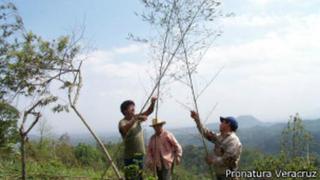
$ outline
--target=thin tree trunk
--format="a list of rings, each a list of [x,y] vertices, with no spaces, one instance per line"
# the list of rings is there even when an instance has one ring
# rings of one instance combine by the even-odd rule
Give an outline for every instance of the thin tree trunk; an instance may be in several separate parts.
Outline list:
[[[35,119],[27,129],[26,131],[24,126],[27,120],[27,116],[41,103],[41,100],[36,103],[29,109],[23,113],[22,123],[21,124],[19,130],[21,145],[20,143],[21,161],[21,176],[22,180],[26,180],[27,179],[26,166],[26,159],[25,144],[27,136],[27,135],[35,125],[38,121],[41,115],[40,112],[37,112],[35,116],[36,116]]]
[[[22,180],[26,180],[27,175],[26,172],[26,160],[25,145],[25,137],[23,133],[24,132],[20,130],[20,138],[21,140],[20,144],[21,142],[20,146],[21,160],[21,178]]]

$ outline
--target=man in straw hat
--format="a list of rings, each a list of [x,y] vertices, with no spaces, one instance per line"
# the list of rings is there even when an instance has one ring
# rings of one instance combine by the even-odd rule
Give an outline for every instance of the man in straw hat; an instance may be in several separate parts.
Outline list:
[[[163,125],[167,122],[157,119],[153,119],[151,127],[153,127],[155,132],[153,136],[149,140],[147,151],[147,158],[146,163],[149,168],[156,172],[157,176],[159,180],[171,180],[173,172],[174,163],[179,164],[181,160],[182,154],[182,150],[181,146],[177,141],[173,134],[163,128]]]
[[[234,117],[220,117],[220,124],[219,128],[221,133],[216,133],[205,128],[200,121],[199,115],[195,111],[191,111],[191,116],[195,121],[197,125],[199,132],[208,140],[215,144],[213,154],[206,157],[206,162],[209,164],[214,166],[217,180],[237,179],[232,177],[228,177],[226,172],[232,171],[236,171],[238,169],[238,165],[240,158],[242,147],[241,143],[238,137],[235,133],[238,127],[238,123]]]
[[[134,175],[132,178],[129,172],[125,172],[126,179],[142,179],[143,159],[145,152],[145,147],[142,128],[140,123],[146,121],[148,116],[153,112],[155,103],[158,98],[154,97],[151,99],[151,103],[148,109],[144,112],[140,114],[135,114],[135,103],[131,100],[124,101],[121,105],[120,109],[124,117],[119,123],[119,131],[122,137],[124,145],[124,165],[129,168],[133,165],[139,165],[139,173]]]

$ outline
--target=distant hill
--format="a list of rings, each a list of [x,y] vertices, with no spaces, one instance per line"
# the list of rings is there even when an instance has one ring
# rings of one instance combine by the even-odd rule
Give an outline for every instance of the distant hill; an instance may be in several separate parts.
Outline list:
[[[239,116],[238,115],[237,120],[239,124],[239,127],[244,128],[249,128],[257,126],[261,126],[261,125],[265,126],[269,126],[275,123],[266,122],[262,122],[253,116],[251,115],[241,115],[243,116]]]
[[[245,148],[251,148],[255,149],[260,150],[267,153],[275,153],[279,152],[280,146],[279,142],[282,130],[286,127],[287,123],[286,121],[281,122],[277,123],[272,123],[264,122],[259,120],[253,116],[249,115],[246,115],[237,117],[239,128],[237,132],[244,147]],[[172,133],[174,133],[178,141],[183,145],[197,145],[202,146],[202,142],[199,134],[197,129],[193,126],[194,127],[190,127],[169,129]],[[320,154],[320,119],[315,120],[304,120],[303,122],[306,129],[311,133],[314,138],[314,145],[312,145],[310,150],[319,154]],[[94,140],[89,133],[80,133],[78,134],[70,134],[71,143],[75,145],[81,142],[89,144],[95,144]],[[121,136],[117,133],[107,134],[98,134],[104,142],[117,142],[121,141]],[[206,126],[211,130],[218,131],[219,125],[218,123],[210,123]],[[145,141],[147,141],[153,132],[152,130],[145,129]],[[36,139],[36,136],[31,136],[32,139]],[[212,142],[207,144],[212,145]]]

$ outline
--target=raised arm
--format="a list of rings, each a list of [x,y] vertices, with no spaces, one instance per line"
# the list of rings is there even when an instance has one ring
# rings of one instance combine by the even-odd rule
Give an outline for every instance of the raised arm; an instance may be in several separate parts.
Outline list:
[[[135,119],[131,119],[133,120],[125,121],[123,120],[119,122],[119,131],[123,138],[124,137],[126,136],[128,132],[137,120]]]
[[[143,112],[142,111],[142,115],[148,116],[153,113],[156,100],[157,100],[157,97],[152,97],[151,99],[151,103],[147,110]]]
[[[147,116],[142,115],[138,115],[136,116],[130,120],[126,121],[123,120],[119,122],[119,130],[123,138],[124,137],[125,137],[134,124],[139,121],[141,122],[146,120],[147,118]]]
[[[191,111],[191,116],[194,120],[195,121],[199,132],[208,140],[214,143],[215,141],[216,143],[217,138],[217,134],[212,131],[211,131],[204,127],[200,121],[199,115],[194,111]]]

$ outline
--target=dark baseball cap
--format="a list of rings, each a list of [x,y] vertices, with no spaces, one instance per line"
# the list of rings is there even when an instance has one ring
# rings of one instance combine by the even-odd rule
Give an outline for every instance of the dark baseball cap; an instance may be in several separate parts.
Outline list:
[[[233,131],[236,131],[238,127],[238,123],[236,119],[236,118],[230,116],[228,117],[220,117],[220,122],[226,121],[225,122],[229,123]]]

